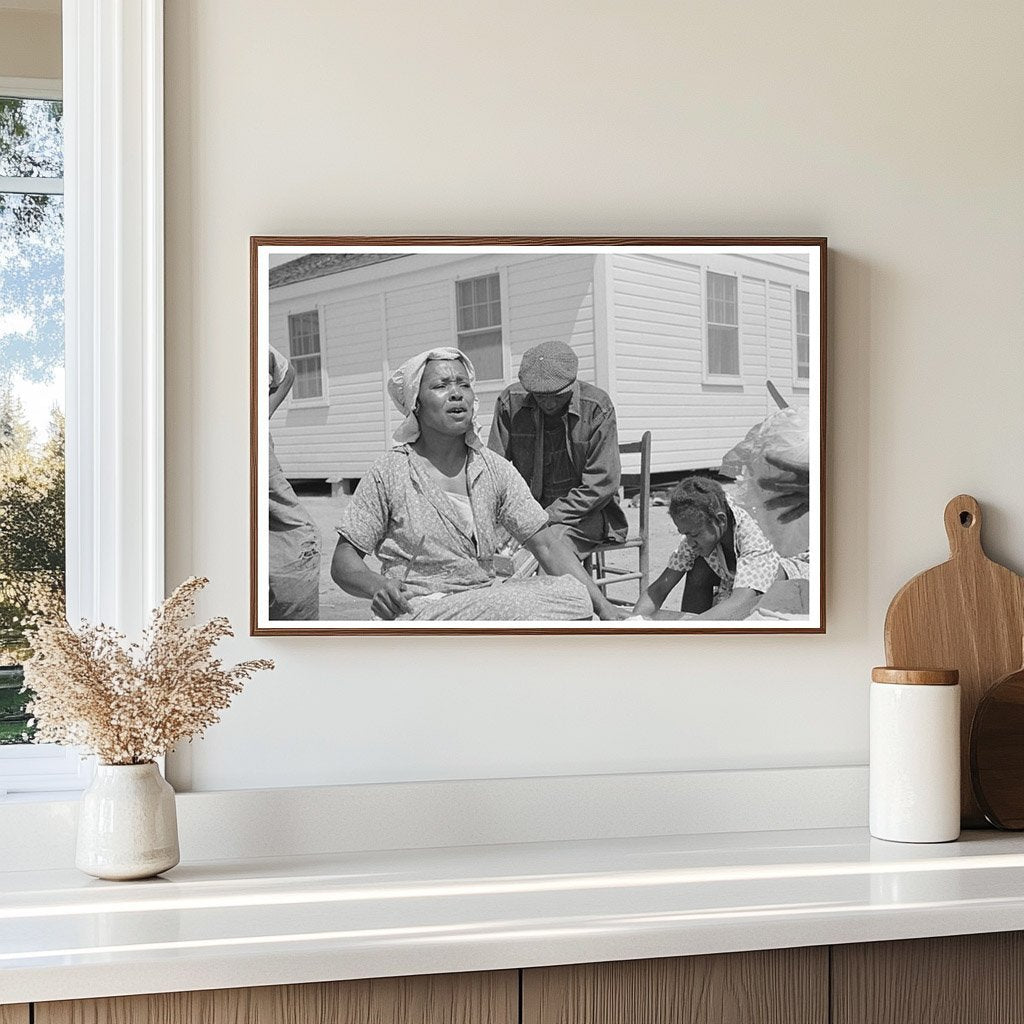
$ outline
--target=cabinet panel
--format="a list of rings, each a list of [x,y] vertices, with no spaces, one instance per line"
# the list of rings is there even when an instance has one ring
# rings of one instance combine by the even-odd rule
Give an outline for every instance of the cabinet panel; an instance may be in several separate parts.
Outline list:
[[[12,1005],[0,1006],[0,1024],[29,1024],[30,1019],[29,1008],[27,1004]]]
[[[821,947],[542,968],[523,971],[523,1024],[766,1024],[826,1024],[828,1017],[828,951]]]
[[[518,1024],[518,979],[516,971],[427,976],[135,996],[35,1004],[35,1024],[372,1024]]]
[[[950,1024],[1005,1024],[1024,1020],[1024,933],[997,933],[987,934],[836,946],[832,948],[832,999],[834,1024]]]

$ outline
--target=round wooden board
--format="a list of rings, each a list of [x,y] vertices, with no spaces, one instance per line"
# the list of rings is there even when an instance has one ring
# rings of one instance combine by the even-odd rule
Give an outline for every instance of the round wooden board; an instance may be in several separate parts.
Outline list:
[[[996,827],[1015,830],[1024,829],[1024,667],[1004,677],[990,688],[979,703],[972,726],[970,740],[970,777],[975,797],[987,820]]]

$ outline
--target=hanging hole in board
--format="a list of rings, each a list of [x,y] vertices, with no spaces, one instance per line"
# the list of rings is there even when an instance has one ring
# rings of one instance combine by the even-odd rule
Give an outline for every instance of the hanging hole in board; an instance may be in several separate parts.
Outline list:
[[[973,524],[973,515],[968,511],[962,511],[959,515],[959,519],[962,526],[969,527]]]

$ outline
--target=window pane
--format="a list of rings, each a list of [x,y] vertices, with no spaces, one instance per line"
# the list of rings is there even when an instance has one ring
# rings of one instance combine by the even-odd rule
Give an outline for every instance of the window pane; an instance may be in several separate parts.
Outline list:
[[[0,177],[38,177],[61,178],[63,174],[62,135],[62,102],[56,101],[0,97]]]
[[[23,680],[21,666],[0,666],[0,745],[25,742],[31,731],[28,727],[28,715],[24,712],[25,695],[20,692]]]
[[[503,378],[501,329],[465,336],[461,336],[458,341],[458,346],[469,358],[473,364],[478,380],[498,380]]]
[[[323,393],[321,371],[321,360],[319,355],[293,358],[291,362],[296,374],[292,395],[297,399],[315,398],[322,397]]]
[[[320,352],[319,325],[319,317],[317,311],[313,311],[289,316],[289,335],[290,355],[295,356],[313,355]]]
[[[710,325],[708,329],[708,370],[711,375],[739,375],[738,329],[734,327],[725,327]]]
[[[501,320],[500,287],[500,277],[497,273],[483,277],[457,282],[456,300],[457,304],[457,331],[462,332],[500,326]]]
[[[809,335],[809,293],[802,290],[796,290],[796,330],[798,334]]]
[[[801,379],[809,379],[809,336],[797,334],[797,377]]]
[[[709,323],[738,325],[737,292],[737,278],[709,272],[707,276],[708,280],[708,305],[707,318]]]
[[[46,601],[62,606],[65,586],[64,487],[63,196],[0,193],[0,667],[0,743],[21,743],[30,732],[23,706],[30,695],[20,694],[21,669],[14,667],[31,653],[30,637],[23,628],[26,616]],[[0,161],[20,160],[0,128]]]

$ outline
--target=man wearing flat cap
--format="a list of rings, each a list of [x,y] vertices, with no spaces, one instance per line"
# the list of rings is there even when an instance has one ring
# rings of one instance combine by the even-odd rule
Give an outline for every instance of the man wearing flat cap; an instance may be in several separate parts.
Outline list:
[[[602,389],[577,379],[578,359],[571,347],[557,340],[534,346],[524,354],[519,372],[519,383],[511,385],[498,397],[489,437],[489,447],[511,461],[528,484],[534,496],[548,513],[549,523],[573,544],[581,558],[599,544],[626,539],[627,521],[618,501],[621,472],[615,411],[610,397]]]

